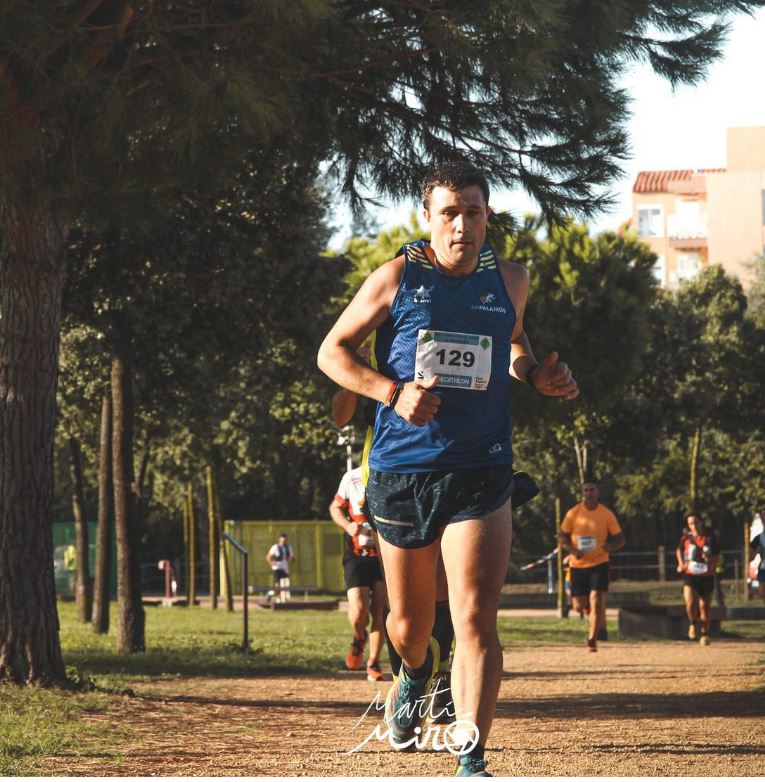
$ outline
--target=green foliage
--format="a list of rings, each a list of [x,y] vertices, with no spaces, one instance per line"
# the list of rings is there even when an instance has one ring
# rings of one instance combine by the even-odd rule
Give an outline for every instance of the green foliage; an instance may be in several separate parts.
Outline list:
[[[238,511],[249,517],[310,517],[326,509],[340,465],[333,463],[333,433],[328,414],[329,384],[314,373],[316,348],[329,324],[326,304],[339,289],[343,261],[321,257],[329,234],[324,224],[326,205],[323,194],[314,187],[314,172],[290,161],[288,155],[269,149],[254,152],[224,184],[204,195],[185,192],[159,222],[150,221],[138,230],[115,220],[108,228],[76,231],[70,243],[70,275],[66,293],[60,393],[59,514],[69,516],[64,435],[75,431],[86,446],[88,486],[94,486],[101,395],[108,386],[108,364],[117,334],[114,324],[128,322],[135,367],[137,451],[148,441],[151,449],[150,472],[142,495],[147,517],[144,541],[151,545],[145,556],[164,558],[178,553],[178,514],[186,480],[201,481],[205,463],[214,467],[226,515]],[[313,477],[285,492],[292,469]]]
[[[425,234],[419,224],[416,213],[412,213],[407,225],[397,226],[385,231],[379,232],[376,237],[353,237],[347,242],[342,254],[352,267],[343,277],[344,293],[334,301],[340,308],[346,305],[371,273],[384,263],[396,257],[403,245],[424,237]]]
[[[752,279],[748,295],[748,299],[749,307],[748,311],[750,315],[759,329],[765,329],[765,254],[754,259],[751,265],[751,273]]]

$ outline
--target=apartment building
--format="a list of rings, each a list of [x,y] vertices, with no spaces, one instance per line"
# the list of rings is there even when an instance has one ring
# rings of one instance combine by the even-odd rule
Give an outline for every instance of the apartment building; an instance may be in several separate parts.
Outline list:
[[[691,278],[708,264],[720,264],[730,273],[738,276],[746,288],[749,276],[747,265],[754,257],[765,253],[765,127],[727,128],[727,166],[723,169],[644,171],[639,173],[633,186],[632,227],[659,257],[654,272],[662,286],[673,287],[681,280]]]

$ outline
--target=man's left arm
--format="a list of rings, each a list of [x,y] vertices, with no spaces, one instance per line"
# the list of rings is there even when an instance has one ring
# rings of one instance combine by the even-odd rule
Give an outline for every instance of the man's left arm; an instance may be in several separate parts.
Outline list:
[[[623,548],[626,543],[626,539],[616,516],[609,511],[609,517],[606,540],[603,546],[604,550],[608,553],[614,552]]]
[[[541,363],[536,360],[527,334],[524,329],[523,321],[529,286],[528,271],[521,265],[503,261],[501,265],[503,279],[516,312],[516,321],[511,338],[510,374],[516,379],[530,385],[540,393],[547,396],[557,396],[567,399],[575,399],[579,394],[579,389],[567,364],[558,360],[558,353],[554,351]]]
[[[611,553],[622,549],[626,543],[626,539],[623,533],[620,532],[615,535],[608,535],[603,547],[606,553]]]

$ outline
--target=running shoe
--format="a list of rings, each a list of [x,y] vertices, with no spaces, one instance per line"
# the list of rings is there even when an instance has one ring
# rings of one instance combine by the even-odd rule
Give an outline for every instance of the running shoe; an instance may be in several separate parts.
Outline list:
[[[597,639],[587,639],[587,652],[593,653],[598,651],[597,646]]]
[[[688,634],[688,638],[691,640],[696,640],[697,636],[696,629],[696,627],[694,623],[690,623],[689,625]]]
[[[367,680],[370,682],[379,682],[384,680],[385,676],[381,669],[379,661],[370,661],[367,662],[366,670],[367,674]]]
[[[449,724],[455,719],[455,709],[452,697],[450,682],[451,674],[448,670],[436,674],[433,678],[430,690],[431,700],[429,712],[429,719],[432,724]]]
[[[710,645],[710,639],[708,635],[706,634],[702,634],[700,639],[700,643],[702,646],[706,646]]]
[[[468,755],[460,756],[455,776],[467,776],[490,777],[493,776],[486,771],[486,760],[473,758]]]
[[[363,662],[363,653],[367,638],[367,633],[365,630],[362,638],[353,637],[345,662],[345,665],[348,670],[356,671],[361,669]]]
[[[428,702],[427,696],[432,679],[438,668],[439,654],[438,642],[432,636],[429,643],[429,658],[430,671],[421,678],[410,680],[403,665],[387,695],[385,705],[385,722],[388,727],[392,744],[406,744],[418,734],[428,714]]]

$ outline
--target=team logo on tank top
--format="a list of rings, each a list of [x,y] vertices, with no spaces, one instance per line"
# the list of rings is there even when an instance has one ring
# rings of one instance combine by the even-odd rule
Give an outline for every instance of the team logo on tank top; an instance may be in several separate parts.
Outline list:
[[[481,303],[471,305],[470,309],[473,311],[478,311],[505,314],[507,313],[507,309],[503,306],[496,304],[496,294],[492,292],[487,292],[479,295],[479,302]]]
[[[417,304],[431,304],[432,302],[431,294],[433,290],[434,286],[427,288],[423,284],[415,291],[414,298],[414,302]]]

